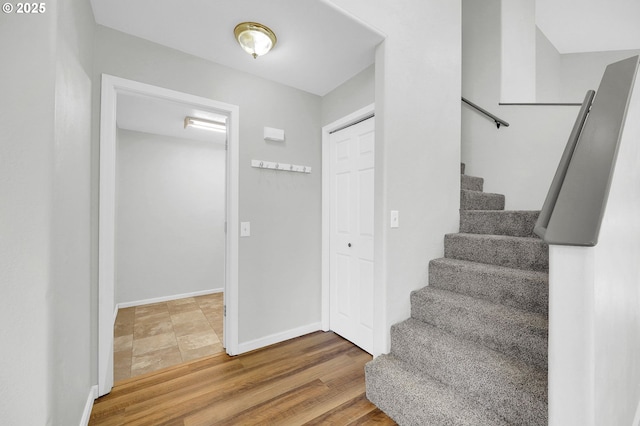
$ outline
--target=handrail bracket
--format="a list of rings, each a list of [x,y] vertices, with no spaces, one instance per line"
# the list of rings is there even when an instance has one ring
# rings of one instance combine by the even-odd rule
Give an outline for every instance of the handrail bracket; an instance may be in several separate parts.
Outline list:
[[[498,129],[500,129],[500,125],[504,125],[505,127],[509,127],[509,123],[493,114],[483,108],[463,97],[461,97],[462,102],[463,102],[480,112],[494,121]]]

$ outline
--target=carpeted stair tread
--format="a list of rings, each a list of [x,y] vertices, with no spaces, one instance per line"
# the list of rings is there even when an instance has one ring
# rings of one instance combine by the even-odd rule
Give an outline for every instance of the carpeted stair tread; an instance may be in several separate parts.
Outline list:
[[[505,205],[505,199],[504,195],[484,192],[461,189],[460,194],[460,210],[503,210]]]
[[[465,190],[478,191],[483,191],[483,185],[484,179],[480,177],[471,176],[463,174],[461,176],[461,189]]]
[[[547,425],[548,276],[548,246],[532,233],[539,211],[504,211],[505,195],[484,192],[484,178],[465,175],[465,163],[460,164],[460,233],[444,235],[444,258],[431,260],[429,264],[429,285],[411,293],[411,318],[391,327],[391,353],[377,357],[365,366],[367,397],[401,425],[482,425]]]
[[[464,294],[478,298],[544,315],[548,315],[548,274],[544,272],[518,269],[448,258],[440,258],[429,261],[429,286]]]
[[[540,211],[515,211],[493,210],[460,210],[460,233],[489,234],[527,237],[534,237],[533,230]]]
[[[459,233],[445,235],[445,257],[481,263],[491,264],[519,269],[548,271],[548,247],[542,240],[535,238]]]
[[[435,425],[442,426],[471,426],[486,425],[505,426],[509,424],[496,414],[472,401],[461,396],[458,392],[426,375],[421,374],[412,367],[392,355],[382,355],[365,365],[367,398],[375,404],[400,425],[415,426]]]
[[[411,293],[411,317],[435,326],[456,336],[482,345],[543,369],[547,370],[547,318],[542,315],[481,300],[461,294],[428,286]]]
[[[503,417],[506,421],[515,425],[547,425],[547,372],[470,341],[459,339],[449,333],[415,319],[411,318],[391,327],[391,342],[392,354],[427,375],[445,384]]]

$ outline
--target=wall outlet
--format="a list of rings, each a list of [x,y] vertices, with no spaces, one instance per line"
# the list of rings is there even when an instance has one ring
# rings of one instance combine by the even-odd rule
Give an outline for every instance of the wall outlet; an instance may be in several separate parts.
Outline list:
[[[243,237],[249,237],[250,235],[250,222],[241,222],[240,225],[240,236]]]

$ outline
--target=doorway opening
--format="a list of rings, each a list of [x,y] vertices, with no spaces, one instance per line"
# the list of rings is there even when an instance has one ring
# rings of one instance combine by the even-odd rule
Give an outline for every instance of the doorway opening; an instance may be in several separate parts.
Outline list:
[[[225,243],[226,143],[226,116],[191,105],[154,97],[120,93],[117,98],[116,169],[115,301],[117,309],[114,331],[114,382],[126,379],[199,358],[223,352],[223,306]],[[196,123],[197,127],[186,124]]]
[[[222,219],[224,246],[220,248],[224,259],[220,264],[222,283],[200,284],[203,289],[193,289],[185,294],[178,294],[175,290],[165,290],[166,298],[153,294],[154,284],[148,285],[132,295],[124,296],[124,301],[149,307],[162,305],[178,314],[188,304],[200,308],[198,297],[223,290],[224,298],[222,312],[226,313],[224,319],[223,344],[228,354],[233,355],[237,353],[238,338],[237,327],[238,190],[238,127],[239,114],[237,106],[103,74],[102,85],[100,146],[99,261],[98,363],[99,371],[98,384],[100,396],[108,393],[112,389],[114,378],[114,327],[117,311],[116,296],[122,301],[122,296],[116,294],[116,263],[120,269],[122,260],[116,254],[118,230],[116,226],[118,189],[117,156],[119,125],[123,120],[118,111],[127,107],[124,99],[146,100],[151,102],[187,106],[192,111],[188,114],[212,121],[223,122],[222,146],[219,154],[226,165],[224,173],[224,185],[219,189],[224,200],[224,207],[219,215]],[[139,215],[137,223],[152,222],[155,215],[153,206],[146,211],[139,205],[130,210]],[[137,149],[151,142],[129,130],[125,137],[135,142]],[[128,253],[131,257],[148,258],[150,253],[155,249],[153,241],[146,241],[148,253],[138,247],[138,253]],[[162,263],[169,261],[156,254],[154,261]],[[134,201],[142,193],[133,191],[129,196]],[[182,118],[186,127],[186,117],[180,117],[178,128],[183,131]],[[162,278],[161,274],[150,281],[158,284]],[[187,257],[198,257],[196,247]],[[194,181],[192,176],[192,185],[202,187],[202,182]],[[149,155],[148,151],[137,153],[138,157]],[[164,123],[172,120],[168,118],[157,120]],[[179,171],[172,179],[180,179]],[[171,152],[165,152],[167,158],[171,158]],[[130,126],[144,126],[140,122]],[[144,178],[142,173],[135,180]],[[178,299],[171,303],[166,299]],[[127,308],[127,302],[119,306]],[[189,272],[181,271],[179,276]],[[170,179],[165,184],[174,182]],[[176,204],[187,201],[179,200]],[[136,277],[134,272],[129,277]]]

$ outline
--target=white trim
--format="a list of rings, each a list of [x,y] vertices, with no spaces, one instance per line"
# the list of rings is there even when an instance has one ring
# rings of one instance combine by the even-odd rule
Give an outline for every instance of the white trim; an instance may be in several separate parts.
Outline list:
[[[350,114],[327,125],[322,127],[322,241],[322,259],[321,263],[322,271],[322,293],[321,318],[322,330],[327,331],[330,329],[330,241],[331,193],[330,189],[331,167],[330,136],[331,132],[342,127],[355,123],[369,116],[375,112],[375,104],[372,103]],[[374,306],[381,295],[374,294]],[[374,341],[377,333],[381,331],[374,329]]]
[[[640,401],[639,401],[637,406],[632,426],[640,426]]]
[[[212,289],[180,294],[147,299],[139,300],[140,301],[122,302],[117,304],[118,309],[151,304],[163,302],[168,301],[200,296],[212,294],[220,293],[224,292],[224,288],[219,288],[217,289]]]
[[[247,342],[241,343],[239,345],[239,354],[262,348],[274,344],[305,335],[314,332],[322,330],[322,324],[318,322],[270,335]]]
[[[116,119],[117,93],[141,94],[167,100],[190,104],[196,107],[214,110],[227,116],[227,136],[228,140],[227,159],[227,172],[226,209],[227,225],[225,263],[225,288],[224,295],[227,314],[224,321],[224,344],[228,354],[233,355],[238,354],[238,249],[239,227],[238,219],[239,177],[239,110],[238,106],[104,74],[102,78],[100,133],[100,191],[99,200],[98,295],[99,299],[98,318],[98,394],[103,395],[109,392],[113,385],[113,342],[115,270],[115,217],[116,181]]]
[[[114,254],[115,248],[115,158],[116,146],[115,142],[116,102],[116,88],[114,83],[103,76],[101,98],[101,119],[100,134],[99,209],[98,278],[98,371],[98,380],[99,394],[103,395],[109,392],[113,385],[113,333],[108,331],[113,329],[115,318],[114,284],[115,278],[114,270],[115,260]]]
[[[80,421],[79,426],[88,426],[94,402],[98,395],[98,386],[94,384],[89,390],[89,394],[86,401],[82,416]]]

